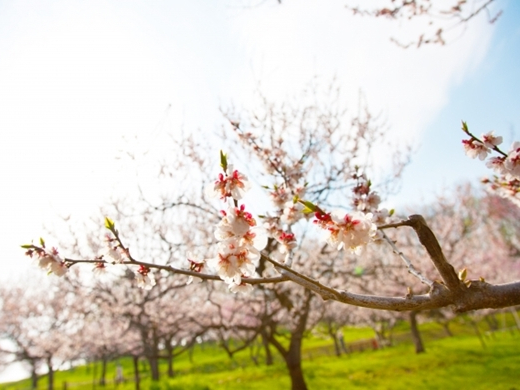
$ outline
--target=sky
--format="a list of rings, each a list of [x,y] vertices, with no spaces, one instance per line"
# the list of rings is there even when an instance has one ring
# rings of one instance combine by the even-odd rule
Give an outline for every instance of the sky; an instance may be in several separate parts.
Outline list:
[[[497,0],[497,6],[504,14],[491,26],[483,14],[471,22],[465,31],[455,30],[446,46],[403,49],[388,40],[393,36],[404,36],[417,27],[353,16],[344,9],[344,1],[288,0],[283,2],[234,0],[211,2],[201,0],[177,1],[9,1],[0,1],[0,221],[1,281],[27,279],[31,264],[18,246],[46,234],[42,226],[64,215],[88,218],[112,195],[125,192],[132,177],[115,157],[127,145],[123,139],[135,135],[152,144],[155,133],[167,116],[170,131],[198,129],[211,134],[224,122],[218,107],[223,105],[252,106],[257,85],[270,99],[281,102],[302,90],[315,75],[326,83],[336,76],[350,108],[355,109],[360,89],[373,112],[381,112],[389,127],[389,137],[401,143],[416,145],[411,163],[404,173],[400,192],[385,201],[389,207],[405,208],[431,201],[435,195],[454,185],[486,175],[484,164],[465,157],[461,145],[460,120],[465,120],[476,135],[492,130],[505,136],[507,146],[517,137],[520,126],[520,3],[510,0]]]

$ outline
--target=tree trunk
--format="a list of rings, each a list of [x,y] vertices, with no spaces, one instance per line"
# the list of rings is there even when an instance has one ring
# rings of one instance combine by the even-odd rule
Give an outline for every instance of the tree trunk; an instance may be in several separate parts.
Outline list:
[[[478,327],[478,326],[477,322],[470,318],[470,323],[472,326],[481,344],[484,349],[486,348],[486,344]]]
[[[54,388],[54,373],[52,363],[52,358],[48,357],[50,358],[47,358],[48,374],[48,390],[53,390]]]
[[[338,334],[335,332],[330,331],[329,333],[334,343],[335,354],[337,357],[341,356],[341,352],[340,343],[338,339]]]
[[[160,376],[159,373],[159,366],[157,356],[148,356],[147,359],[149,364],[151,375],[152,382],[153,381],[158,381]]]
[[[265,352],[265,364],[268,366],[273,365],[273,357],[270,349],[268,337],[265,328],[263,328],[261,332],[261,337]]]
[[[106,384],[106,376],[107,360],[104,356],[102,359],[102,365],[101,376],[99,382],[99,383],[101,386],[105,386]]]
[[[174,357],[173,356],[174,349],[170,344],[167,348],[168,357],[167,358],[168,371],[167,374],[169,378],[173,378],[174,376],[174,372],[173,361]]]
[[[140,384],[139,365],[139,360],[138,356],[132,356],[133,360],[134,374],[135,390],[140,390]]]
[[[38,381],[38,376],[36,370],[37,369],[35,360],[31,360],[30,362],[31,366],[31,387],[33,390],[37,389]]]
[[[418,328],[417,320],[417,316],[418,312],[414,311],[412,311],[408,314],[410,314],[410,322],[412,338],[415,346],[415,350],[417,354],[425,352],[425,350],[423,342]]]
[[[307,388],[303,374],[301,363],[301,335],[295,335],[294,332],[291,336],[291,340],[289,349],[284,357],[289,373],[291,380],[291,390],[307,390]]]
[[[520,319],[516,310],[516,308],[511,308],[509,309],[513,316],[516,324],[517,329],[520,330]]]
[[[305,296],[303,306],[294,314],[297,319],[291,332],[289,348],[287,350],[274,336],[274,330],[272,330],[270,335],[269,340],[282,356],[288,369],[291,381],[291,390],[307,390],[307,386],[305,382],[301,365],[301,349],[303,336],[305,331],[310,310],[310,306],[313,296],[311,291],[305,289],[304,292]]]
[[[445,332],[448,337],[453,337],[453,333],[452,333],[450,328],[449,327],[449,322],[445,322],[443,323],[442,324],[443,328]]]

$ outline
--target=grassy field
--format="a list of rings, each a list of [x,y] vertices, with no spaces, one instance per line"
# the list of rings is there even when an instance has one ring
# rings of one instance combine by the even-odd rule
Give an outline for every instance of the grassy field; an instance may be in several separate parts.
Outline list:
[[[454,337],[439,338],[443,332],[437,324],[423,324],[421,329],[428,352],[417,356],[407,336],[407,328],[404,322],[397,331],[396,338],[400,340],[396,346],[375,351],[369,350],[339,357],[333,356],[330,340],[314,336],[305,342],[303,368],[309,389],[473,389],[520,390],[520,331],[497,332],[485,337],[485,346],[467,325],[453,324]],[[201,390],[290,389],[289,379],[284,364],[279,359],[274,366],[254,365],[246,351],[231,361],[217,346],[196,346],[191,358],[185,353],[175,361],[176,377],[169,379],[164,375],[160,382],[152,383],[143,371],[142,390]],[[100,373],[100,367],[91,364],[66,371],[56,372],[55,379],[55,389],[102,389],[92,384],[92,378]],[[370,329],[349,328],[344,331],[346,342],[374,336]],[[0,390],[29,389],[29,380],[0,385]],[[115,371],[115,363],[111,363],[108,370],[106,390],[116,388],[112,382]],[[121,359],[125,376],[131,377],[130,360]],[[129,382],[117,386],[119,390],[134,389],[133,383]],[[39,384],[41,389],[47,388],[46,378],[42,377]]]

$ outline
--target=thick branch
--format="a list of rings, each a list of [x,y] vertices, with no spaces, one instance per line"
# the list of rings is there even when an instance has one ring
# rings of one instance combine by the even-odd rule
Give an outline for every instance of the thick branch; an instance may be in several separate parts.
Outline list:
[[[446,259],[442,251],[442,249],[437,239],[432,231],[427,224],[424,218],[420,215],[412,215],[406,220],[399,223],[380,226],[379,229],[384,229],[392,227],[407,226],[412,227],[416,233],[421,243],[425,248],[429,255],[435,267],[438,271],[443,281],[452,292],[461,291],[466,287],[459,279],[458,276],[453,267]]]
[[[359,294],[339,290],[326,286],[315,280],[305,276],[271,259],[267,259],[272,263],[290,280],[318,294],[325,300],[335,300],[347,304],[375,309],[396,311],[425,310],[452,306],[456,312],[463,312],[477,309],[506,307],[520,305],[520,282],[516,282],[502,285],[493,285],[480,281],[473,281],[469,287],[463,284],[463,288],[455,291],[448,289],[445,285],[434,282],[427,294],[417,295],[407,295],[403,297],[387,297],[371,295]]]

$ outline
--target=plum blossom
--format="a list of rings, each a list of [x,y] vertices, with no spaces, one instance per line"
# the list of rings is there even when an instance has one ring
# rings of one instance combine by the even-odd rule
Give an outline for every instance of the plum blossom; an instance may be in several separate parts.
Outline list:
[[[471,158],[476,158],[477,156],[480,160],[484,160],[490,152],[488,147],[484,144],[474,139],[467,140],[462,140],[466,155]]]
[[[239,207],[241,208],[231,207],[227,211],[221,211],[223,218],[219,223],[215,232],[215,237],[219,240],[225,240],[237,236],[242,236],[248,232],[249,228],[256,225],[256,221],[251,214],[245,211],[245,206],[243,205]]]
[[[234,283],[240,285],[242,276],[249,277],[254,276],[260,257],[260,253],[257,251],[252,251],[250,247],[239,245],[238,240],[227,240],[227,241],[219,243],[218,250],[218,254],[216,258],[208,260],[208,265],[215,269],[220,278],[229,284]]]
[[[345,248],[349,249],[353,253],[359,254],[364,247],[376,236],[377,227],[372,221],[372,213],[365,214],[361,212],[355,212],[351,214],[346,214],[340,210],[336,210],[331,213],[325,214],[318,212],[315,215],[317,219],[314,222],[327,231],[326,240],[330,245],[336,246],[338,250]]]
[[[516,141],[512,145],[511,149],[508,154],[504,162],[504,165],[507,170],[507,173],[514,178],[520,178],[520,142]]]
[[[210,197],[218,197],[225,200],[228,197],[238,200],[242,199],[246,191],[250,189],[250,184],[246,176],[237,170],[233,170],[233,165],[228,164],[224,173],[226,174],[220,173],[218,179],[212,184],[206,188],[206,194]]]
[[[135,277],[137,284],[138,287],[143,289],[146,290],[151,290],[156,284],[155,278],[154,275],[149,268],[141,264],[137,270],[135,270]]]
[[[59,256],[57,248],[53,248],[49,251],[47,251],[43,248],[37,248],[37,249],[26,252],[31,258],[35,251],[38,256],[37,261],[38,266],[43,269],[60,277],[64,275],[68,272],[68,267],[63,259]]]
[[[292,233],[287,233],[283,231],[279,231],[280,234],[276,236],[276,240],[282,245],[279,248],[280,253],[284,254],[289,252],[297,246],[297,242],[294,234]]]
[[[290,194],[286,191],[285,187],[281,186],[279,187],[275,186],[273,191],[269,193],[271,200],[277,208],[282,208],[283,206],[289,199]]]
[[[190,253],[188,253],[188,260],[190,264],[189,270],[193,272],[202,273],[206,272],[206,261],[204,260],[194,260],[194,256]],[[188,285],[192,283],[198,283],[202,282],[202,279],[198,277],[190,276],[189,276],[186,284]]]
[[[116,239],[112,238],[108,233],[105,237],[105,241],[106,247],[105,252],[103,256],[108,258],[108,262],[115,264],[121,264],[128,260],[128,256],[124,249],[120,246]]]
[[[105,263],[100,261],[101,262],[96,262],[92,271],[94,273],[97,275],[102,275],[106,273],[106,267]]]
[[[503,175],[507,174],[507,170],[504,164],[505,160],[505,157],[503,157],[497,156],[499,157],[495,157],[489,158],[486,162],[486,166],[489,168],[494,170],[497,174],[502,175]]]
[[[223,217],[217,226],[215,233],[215,237],[220,241],[218,245],[217,254],[215,258],[207,260],[207,265],[215,270],[219,277],[223,280],[235,290],[244,292],[249,290],[243,288],[241,289],[231,286],[233,284],[238,285],[242,285],[242,277],[248,278],[255,275],[259,260],[261,256],[260,252],[267,244],[267,236],[264,229],[256,226],[256,221],[251,214],[245,211],[245,205],[238,207],[230,207],[227,212],[221,212]]]
[[[229,285],[229,291],[235,293],[239,292],[245,294],[249,293],[253,291],[253,286],[250,284],[246,283],[242,283],[238,284],[233,283]]]
[[[304,214],[302,212],[304,206],[300,203],[294,203],[292,200],[285,203],[283,208],[283,212],[281,218],[281,222],[291,225],[298,221],[299,219],[303,218]]]
[[[501,136],[495,136],[493,131],[483,134],[481,138],[484,145],[489,148],[493,148],[499,145],[503,142],[503,137]]]

